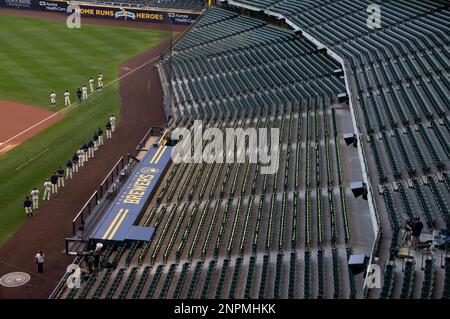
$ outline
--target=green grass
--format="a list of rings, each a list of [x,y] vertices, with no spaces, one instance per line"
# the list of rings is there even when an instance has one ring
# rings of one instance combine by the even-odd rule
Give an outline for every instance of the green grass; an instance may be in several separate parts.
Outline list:
[[[56,91],[58,106],[63,102],[62,94],[67,88],[72,91],[71,101],[76,100],[75,89],[87,83],[91,75],[95,80],[99,72],[103,73],[106,84],[118,77],[118,65],[166,39],[170,34],[160,31],[87,25],[83,24],[81,29],[68,29],[64,23],[23,17],[14,17],[0,14],[0,98],[29,104],[50,110],[49,95],[52,90]],[[119,105],[118,84],[116,83],[91,97],[87,103],[66,113],[63,119],[0,157],[0,245],[7,240],[26,218],[23,208],[23,200],[33,186],[38,186],[41,191],[44,180],[59,166],[63,166],[77,148],[91,136],[99,126],[103,128],[110,114],[119,115]],[[19,166],[40,153],[42,155],[17,170]]]

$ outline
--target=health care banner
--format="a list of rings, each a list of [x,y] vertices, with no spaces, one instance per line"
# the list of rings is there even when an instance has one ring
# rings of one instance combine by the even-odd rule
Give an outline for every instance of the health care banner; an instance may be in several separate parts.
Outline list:
[[[36,0],[0,0],[0,7],[4,7],[20,9],[30,9],[46,11],[61,12],[66,12],[68,5],[66,1],[48,0],[50,1]]]
[[[85,4],[77,2],[52,0],[0,0],[0,7],[5,7],[23,9],[29,9],[58,12],[63,12],[70,14],[73,12],[66,12],[69,4],[78,5],[80,9],[81,17],[107,18],[117,20],[134,21],[156,23],[184,25],[191,25],[202,14],[194,12],[178,10],[168,11],[170,10],[146,9],[142,9],[123,7],[97,5],[93,4]]]

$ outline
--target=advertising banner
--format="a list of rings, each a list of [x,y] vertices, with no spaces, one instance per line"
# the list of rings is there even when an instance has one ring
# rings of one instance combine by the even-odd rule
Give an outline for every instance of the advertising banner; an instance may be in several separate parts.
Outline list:
[[[80,12],[82,17],[109,18],[119,20],[136,21],[168,24],[181,25],[179,24],[189,25],[196,21],[200,14],[188,13],[152,10],[148,9],[140,9],[120,7],[90,5],[78,4],[80,7]]]
[[[200,13],[178,10],[170,11],[154,9],[145,9],[110,6],[105,6],[92,4],[83,4],[69,1],[47,0],[0,0],[0,7],[4,7],[20,9],[30,9],[57,12],[69,14],[73,12],[66,12],[69,4],[78,5],[80,8],[81,17],[105,18],[118,20],[133,21],[168,24],[179,25],[189,25],[195,22],[200,15]]]
[[[4,7],[20,9],[30,9],[48,11],[65,12],[68,5],[66,1],[51,0],[47,1],[41,0],[0,0],[0,7]]]
[[[0,0],[0,6],[3,7],[16,8],[21,9],[19,8],[29,9],[33,9],[33,5],[35,5],[35,0]]]
[[[37,5],[37,9],[40,10],[48,11],[59,12],[65,13],[67,9],[68,4],[64,1],[57,1],[31,0],[34,1]]]

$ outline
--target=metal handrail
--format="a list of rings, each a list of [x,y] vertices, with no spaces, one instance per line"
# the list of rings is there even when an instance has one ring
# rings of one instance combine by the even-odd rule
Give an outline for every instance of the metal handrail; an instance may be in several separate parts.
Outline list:
[[[114,171],[119,170],[119,166],[124,166],[123,163],[123,156],[121,156],[119,160],[118,160],[110,171],[100,185],[98,190],[95,191],[86,202],[72,221],[72,235],[75,236],[76,232],[76,225],[77,221],[81,218],[81,223],[84,223],[84,212],[88,207],[89,211],[89,215],[91,213],[91,209],[95,207],[90,207],[92,201],[95,196],[96,200],[96,201],[95,205],[97,205],[101,199],[103,199],[105,192],[103,191],[103,187],[107,182],[110,177],[114,175]],[[100,191],[100,198],[98,195]]]
[[[90,206],[90,204],[93,198],[97,195],[98,191],[95,191],[88,200],[75,217],[72,222],[72,227],[73,235],[77,234],[76,233],[76,226],[75,226],[78,219],[81,215],[81,221],[83,224],[84,220],[83,213],[86,208],[86,207]],[[90,207],[89,208],[90,210]]]
[[[144,144],[148,141],[148,137],[151,135],[154,128],[155,127],[150,127],[150,129],[149,129],[141,140],[136,147],[137,152],[142,150],[142,145],[146,145]]]
[[[120,158],[113,167],[105,178],[102,182],[101,184],[100,182],[100,186],[103,186],[104,184],[107,180],[112,174],[115,169],[116,169],[120,162],[122,162],[122,167],[123,165],[123,156],[120,157]]]

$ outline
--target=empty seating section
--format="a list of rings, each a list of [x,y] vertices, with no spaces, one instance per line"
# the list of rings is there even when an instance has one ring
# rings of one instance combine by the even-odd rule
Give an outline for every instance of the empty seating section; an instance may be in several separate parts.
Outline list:
[[[422,299],[430,299],[432,296],[434,291],[435,285],[436,276],[435,271],[436,273],[435,265],[435,261],[432,257],[431,259],[427,259],[425,260],[425,264],[424,277],[422,285],[422,289],[420,297]]]
[[[198,283],[199,277],[203,267],[203,263],[202,261],[198,261],[196,265],[194,271],[192,275],[192,277],[188,290],[186,297],[186,299],[192,299],[194,296],[195,291]]]
[[[394,286],[396,279],[395,264],[388,264],[385,269],[384,273],[382,291],[381,289],[380,298],[383,299],[390,299],[392,296]]]
[[[303,286],[304,292],[304,299],[309,299],[311,298],[312,290],[312,278],[311,255],[309,251],[305,251],[304,258],[304,288]]]
[[[333,298],[339,298],[341,295],[341,279],[340,274],[339,259],[338,252],[336,248],[332,248],[332,269],[333,279],[334,289]]]
[[[318,284],[318,289],[317,298],[320,299],[324,298],[325,292],[325,278],[324,261],[324,254],[323,250],[318,250],[317,253],[317,264],[318,280],[317,278]]]
[[[356,278],[356,276],[351,268],[348,264],[350,260],[350,258],[353,254],[353,248],[349,246],[349,247],[346,248],[346,254],[347,266],[348,276],[349,294],[349,298],[351,299],[355,299],[357,295]]]
[[[137,274],[139,268],[137,267],[133,267],[130,272],[123,287],[122,288],[118,297],[120,299],[125,299]]]
[[[266,294],[267,282],[268,273],[269,267],[269,255],[264,255],[263,257],[263,261],[261,273],[260,283],[258,297],[260,299],[264,299]]]
[[[172,297],[173,299],[177,299],[180,298],[181,292],[184,286],[186,279],[187,274],[191,265],[189,262],[185,262],[187,263],[184,263],[180,274],[174,291]]]
[[[159,265],[154,273],[149,287],[145,296],[145,299],[150,299],[154,296],[158,283],[161,278],[163,272],[164,266],[165,265]]]
[[[248,6],[282,15],[344,59],[357,113],[365,127],[360,130],[367,135],[370,156],[378,174],[377,184],[382,184],[385,218],[390,220],[392,237],[390,259],[394,258],[400,240],[399,230],[405,222],[395,216],[400,204],[410,219],[416,214],[415,206],[409,197],[414,196],[422,217],[430,232],[441,227],[449,228],[449,210],[447,200],[450,195],[450,190],[447,172],[450,155],[449,135],[450,131],[449,109],[450,89],[448,74],[450,70],[450,54],[448,48],[450,37],[450,26],[447,22],[450,11],[450,3],[443,1],[400,0],[396,1],[382,0],[377,2],[382,8],[382,28],[367,28],[368,6],[374,3],[370,0],[314,1],[286,0],[282,1],[262,0],[235,0]],[[305,194],[305,210],[307,215],[305,227],[309,224],[309,195]],[[387,183],[392,183],[399,188],[386,188]],[[398,190],[401,201],[394,201]],[[409,286],[405,285],[405,295],[409,295]],[[435,177],[443,171],[443,178]],[[410,191],[404,186],[409,185]]]
[[[412,297],[413,290],[414,286],[415,270],[415,262],[411,260],[405,261],[403,282],[400,297],[402,299],[408,299]]]
[[[255,267],[256,261],[256,257],[251,255],[248,267],[248,271],[246,281],[245,287],[244,298],[246,298],[247,299],[251,297],[251,292],[254,276]]]
[[[326,55],[319,54],[312,44],[305,41],[299,41],[292,32],[268,25],[261,21],[246,17],[233,15],[224,15],[220,9],[212,9],[207,16],[209,21],[202,23],[203,19],[184,37],[176,45],[169,65],[174,101],[181,114],[210,114],[214,111],[229,110],[247,106],[236,102],[245,99],[252,106],[262,106],[270,103],[295,102],[310,95],[321,94],[329,99],[345,89],[342,81],[334,76],[333,72],[339,65]],[[233,102],[232,107],[228,102]]]
[[[364,124],[370,146],[370,153],[379,175],[378,184],[386,184],[381,187],[384,204],[385,218],[389,219],[392,236],[389,257],[393,262],[400,243],[400,231],[405,221],[398,215],[404,213],[411,219],[419,212],[430,232],[441,227],[449,229],[449,210],[447,201],[450,195],[450,186],[447,173],[450,147],[449,141],[450,125],[448,114],[450,105],[448,73],[450,69],[448,44],[450,39],[450,26],[447,22],[450,11],[450,3],[443,1],[422,1],[416,0],[378,1],[382,9],[382,28],[370,29],[366,24],[368,14],[366,10],[373,0],[354,0],[332,1],[325,0],[307,1],[235,0],[239,3],[280,14],[314,37],[342,57],[347,65],[352,94],[356,97],[355,102],[358,114]],[[400,298],[411,298],[414,290],[414,261],[406,261]],[[432,261],[427,261],[424,272],[425,278],[421,296],[428,299],[431,295],[435,268]],[[392,288],[398,269],[387,267],[381,297],[388,298],[392,296]],[[393,189],[386,183],[393,183]],[[443,177],[435,174],[440,171]]]
[[[236,290],[239,283],[240,273],[241,275],[241,269],[243,261],[243,259],[239,257],[239,258],[236,259],[235,266],[231,282],[228,298],[233,299],[235,298]]]
[[[217,261],[215,260],[211,260],[213,261],[210,261],[207,272],[202,291],[201,296],[200,298],[204,299],[208,297],[208,293],[210,288],[213,277],[214,272],[216,268]]]
[[[430,230],[432,229],[436,219],[435,215],[430,205],[429,200],[429,199],[421,181],[417,179],[413,179],[413,183],[414,189],[416,193],[418,201],[422,210],[424,218],[425,218],[426,224]]]
[[[391,189],[387,186],[383,186],[383,195],[392,231],[392,237],[390,251],[390,259],[393,260],[399,247],[400,243],[400,231],[402,227],[398,213],[396,208],[396,204]]]
[[[146,266],[141,274],[141,276],[133,294],[132,298],[134,299],[138,299],[143,289],[144,285],[146,282],[150,272],[150,267],[148,266]]]
[[[445,278],[443,291],[442,298],[445,299],[450,299],[450,257],[446,257],[445,260],[444,269],[445,267]]]
[[[175,264],[171,264],[169,268],[169,270],[167,274],[162,288],[161,289],[159,296],[159,299],[165,299],[167,295],[169,288],[174,276],[174,273],[176,269],[177,265]]]
[[[106,294],[105,298],[108,299],[112,299],[122,279],[126,269],[125,268],[121,268],[117,273],[115,277],[112,282],[107,294]]]
[[[138,7],[149,8],[147,7],[156,8],[179,9],[199,11],[203,9],[206,3],[206,0],[119,0],[115,1],[95,0],[83,0],[83,2],[92,2],[99,5],[111,5],[123,7],[123,6]]]
[[[104,290],[107,284],[108,280],[113,272],[113,270],[111,269],[107,269],[109,270],[106,270],[101,279],[93,295],[92,294],[92,299],[98,299]]]
[[[342,130],[350,130],[351,117],[348,105],[337,105],[337,95],[347,91],[344,79],[335,74],[342,66],[294,31],[214,6],[177,43],[161,65],[170,89],[174,119],[169,129],[183,126],[194,132],[194,120],[201,119],[205,128],[280,128],[279,140],[270,139],[266,154],[273,154],[275,145],[279,146],[279,168],[275,174],[263,174],[261,158],[255,163],[172,163],[138,225],[156,228],[151,242],[122,244],[109,250],[106,258],[114,267],[89,276],[81,288],[68,291],[66,298],[306,298],[356,298],[363,283],[346,266],[359,230],[351,231],[350,226],[358,226],[352,198],[348,187],[358,152],[356,148],[344,146]],[[429,298],[434,294],[437,268],[434,259],[427,259],[422,276],[415,276],[419,270],[414,260],[406,260],[403,275],[395,261],[405,217],[411,218],[419,213],[431,232],[437,225],[450,227],[450,175],[447,171],[450,154],[449,79],[449,52],[442,43],[448,43],[450,27],[443,24],[450,8],[436,1],[423,3],[419,0],[379,1],[383,6],[383,23],[390,27],[369,31],[366,25],[368,0],[238,0],[237,2],[283,15],[344,58],[357,117],[361,117],[364,147],[369,151],[369,164],[378,175],[372,188],[381,190],[376,196],[381,216],[390,227],[384,240],[392,240],[378,298],[412,298],[419,288],[421,298]],[[446,258],[443,298],[450,297],[450,263]],[[417,288],[417,278],[423,278],[422,286]],[[394,292],[395,284],[402,286]],[[250,138],[244,138],[247,147]]]

